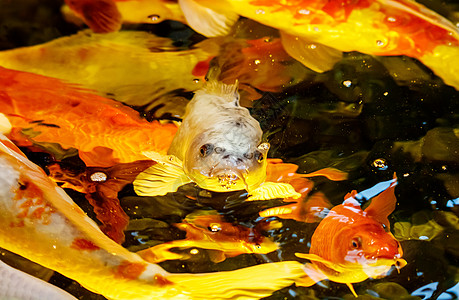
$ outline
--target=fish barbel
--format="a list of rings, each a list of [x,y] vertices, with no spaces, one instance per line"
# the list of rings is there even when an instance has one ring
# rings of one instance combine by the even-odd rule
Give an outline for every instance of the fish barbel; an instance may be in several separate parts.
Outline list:
[[[103,234],[98,227],[72,200],[65,192],[46,176],[43,170],[28,160],[16,146],[4,136],[0,134],[0,247],[13,252],[75,280],[91,291],[101,294],[107,298],[123,300],[132,299],[229,299],[238,296],[254,299],[270,295],[273,291],[289,285],[305,276],[301,264],[295,261],[263,264],[233,271],[198,274],[174,274],[167,272],[157,265],[146,262],[140,256],[125,249]]]

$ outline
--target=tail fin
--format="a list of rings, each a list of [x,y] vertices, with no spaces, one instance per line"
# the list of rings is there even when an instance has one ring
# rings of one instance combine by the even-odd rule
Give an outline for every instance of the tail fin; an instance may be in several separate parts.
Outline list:
[[[233,299],[237,298],[250,299],[259,299],[270,295],[275,291],[288,286],[298,281],[306,275],[302,268],[302,264],[295,261],[284,261],[286,262],[267,263],[237,270],[202,274],[171,274],[166,278],[172,281],[179,285],[185,285],[185,290],[190,291],[194,299]]]

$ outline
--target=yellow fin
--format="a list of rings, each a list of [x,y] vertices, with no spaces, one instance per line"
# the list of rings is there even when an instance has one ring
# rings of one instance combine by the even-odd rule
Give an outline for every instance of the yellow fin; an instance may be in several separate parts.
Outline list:
[[[347,269],[339,265],[329,261],[317,255],[313,254],[295,253],[296,256],[302,258],[307,259],[311,261],[319,262],[323,264],[329,268],[338,272],[342,272],[346,270]]]
[[[239,16],[234,13],[226,11],[216,11],[199,4],[192,0],[179,0],[178,2],[182,10],[188,24],[197,32],[207,37],[224,36],[230,31],[232,25],[238,20]]]
[[[287,53],[307,67],[314,71],[321,73],[332,69],[335,64],[342,59],[342,52],[333,48],[318,43],[314,43],[299,37],[290,35],[283,32],[281,32],[281,38],[282,44]]]
[[[296,199],[302,196],[301,194],[295,191],[295,189],[290,184],[286,183],[269,182],[265,182],[259,187],[249,192],[251,194],[246,201],[264,200],[280,198],[292,198]]]
[[[267,263],[232,271],[224,271],[201,274],[193,274],[177,273],[171,274],[166,278],[179,286],[186,286],[186,289],[193,295],[193,299],[211,299],[216,297],[220,299],[258,299],[269,296],[275,291],[288,286],[300,280],[306,276],[303,270],[303,265],[296,261],[283,261],[285,262]]]
[[[8,119],[4,114],[0,113],[0,133],[3,134],[7,134],[11,131],[12,127],[12,126]]]
[[[140,196],[155,196],[164,195],[170,192],[175,192],[182,185],[192,182],[183,171],[182,164],[179,159],[172,155],[165,156],[154,152],[144,152],[143,154],[158,163],[142,172],[138,175],[133,183],[136,194]]]

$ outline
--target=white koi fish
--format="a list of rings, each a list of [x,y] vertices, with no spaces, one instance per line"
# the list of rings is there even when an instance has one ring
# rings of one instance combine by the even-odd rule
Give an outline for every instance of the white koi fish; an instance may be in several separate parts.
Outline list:
[[[231,86],[215,81],[209,81],[202,89],[198,90],[187,106],[183,121],[176,134],[168,151],[169,156],[161,156],[154,152],[145,152],[144,155],[150,157],[158,163],[138,175],[134,183],[134,188],[137,194],[143,196],[164,195],[169,192],[175,192],[179,186],[192,182],[205,189],[218,192],[224,192],[242,190],[246,190],[253,196],[248,200],[267,199],[286,197],[297,197],[301,195],[295,191],[292,186],[286,183],[263,183],[266,177],[267,155],[270,145],[262,142],[262,131],[258,122],[252,117],[247,109],[239,105],[239,95],[237,91],[237,82]]]

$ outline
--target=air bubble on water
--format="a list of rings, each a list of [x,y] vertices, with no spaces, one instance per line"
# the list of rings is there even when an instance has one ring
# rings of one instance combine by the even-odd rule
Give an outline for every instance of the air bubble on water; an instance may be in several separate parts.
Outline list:
[[[388,167],[386,160],[382,158],[378,158],[373,161],[372,166],[378,169],[379,170],[386,170]]]
[[[95,172],[90,175],[90,180],[94,182],[105,182],[107,179],[107,175],[105,173],[101,172]]]
[[[160,16],[156,14],[152,14],[154,15],[150,15],[149,14],[148,19],[154,22],[158,21],[160,18]]]

